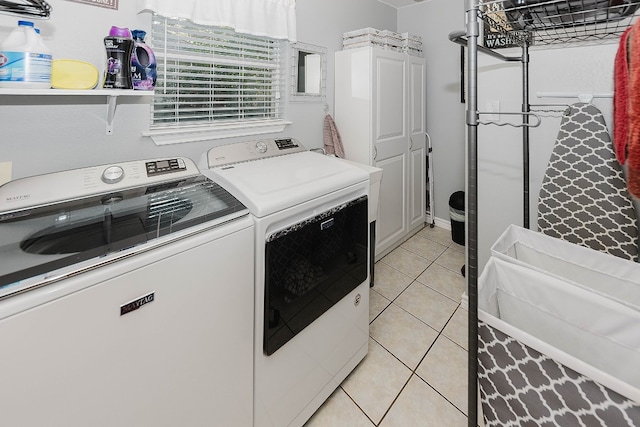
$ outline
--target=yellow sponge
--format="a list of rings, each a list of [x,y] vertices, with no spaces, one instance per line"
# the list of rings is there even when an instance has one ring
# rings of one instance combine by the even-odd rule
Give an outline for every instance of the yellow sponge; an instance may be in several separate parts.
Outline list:
[[[57,59],[52,61],[51,78],[51,87],[58,89],[77,89],[81,90],[94,88],[97,84],[99,75],[98,69],[92,64],[87,62],[69,59]]]

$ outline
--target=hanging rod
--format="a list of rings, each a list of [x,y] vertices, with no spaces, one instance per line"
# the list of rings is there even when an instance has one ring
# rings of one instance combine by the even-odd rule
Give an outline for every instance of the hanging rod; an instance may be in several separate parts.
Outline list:
[[[479,121],[478,123],[483,125],[487,125],[491,124],[499,126],[509,126],[518,128],[529,127],[539,127],[542,121],[541,118],[538,114],[530,112],[477,112],[478,115],[513,115],[530,116],[536,119],[536,123],[532,123],[524,122],[519,124],[515,124],[506,122],[486,121]]]
[[[509,56],[505,56],[489,48],[485,47],[481,45],[477,45],[477,50],[488,55],[506,62],[522,62],[522,56],[513,57]],[[448,36],[449,40],[453,42],[466,47],[467,46],[466,31],[462,30],[450,32]]]
[[[595,98],[613,98],[613,93],[591,93],[569,92],[537,92],[536,95],[539,98],[576,98],[582,102],[591,102]]]
[[[538,104],[529,104],[531,110],[532,110],[541,117],[562,117],[570,115],[573,113],[573,105],[566,103],[542,103]]]
[[[535,104],[529,104],[531,108],[550,107],[558,107],[569,108],[572,106],[569,104],[549,103],[537,103]]]

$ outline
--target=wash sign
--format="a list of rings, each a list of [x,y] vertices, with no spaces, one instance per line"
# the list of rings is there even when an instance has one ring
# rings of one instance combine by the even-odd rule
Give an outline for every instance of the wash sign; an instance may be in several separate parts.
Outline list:
[[[118,10],[118,0],[67,0],[70,1],[86,4],[111,9]]]

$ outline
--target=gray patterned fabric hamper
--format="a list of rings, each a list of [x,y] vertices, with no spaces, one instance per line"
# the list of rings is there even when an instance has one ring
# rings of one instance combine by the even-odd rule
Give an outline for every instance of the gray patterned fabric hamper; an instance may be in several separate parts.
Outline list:
[[[496,328],[487,323],[480,321],[479,326],[479,360],[478,371],[485,426],[522,427],[527,426],[566,427],[572,426],[591,427],[602,426],[611,427],[640,426],[640,406],[635,402],[564,365]]]
[[[621,259],[623,272],[600,270],[603,262],[615,257],[527,230],[508,229],[494,246],[492,256],[478,281],[478,380],[485,424],[489,427],[544,426],[604,426],[609,427],[640,426],[640,295],[640,265]],[[572,259],[562,260],[562,253],[570,249],[562,245],[569,245],[577,250],[583,267],[578,269]],[[560,249],[553,249],[553,243],[561,243]],[[588,279],[590,269],[596,279]],[[563,262],[569,274],[564,274]],[[612,286],[607,286],[604,282],[611,281]]]

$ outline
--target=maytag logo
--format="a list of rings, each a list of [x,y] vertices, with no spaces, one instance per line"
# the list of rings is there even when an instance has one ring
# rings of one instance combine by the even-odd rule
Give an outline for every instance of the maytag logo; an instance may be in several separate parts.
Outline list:
[[[8,58],[4,55],[1,52],[0,55],[0,68],[8,62]]]
[[[144,296],[125,304],[120,307],[120,314],[121,316],[129,313],[133,311],[137,310],[143,306],[154,301],[155,291]]]
[[[10,202],[15,202],[29,199],[31,195],[29,194],[23,194],[19,195],[11,196],[5,198],[5,202],[9,203]]]

